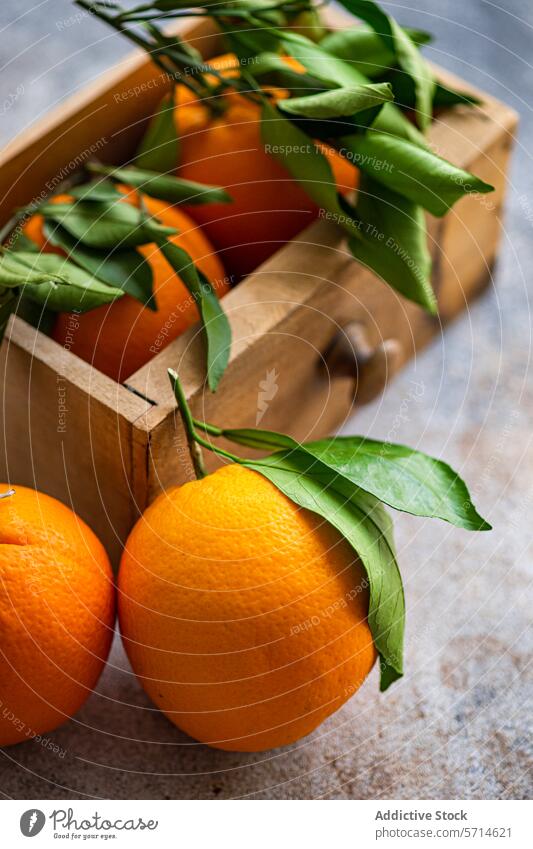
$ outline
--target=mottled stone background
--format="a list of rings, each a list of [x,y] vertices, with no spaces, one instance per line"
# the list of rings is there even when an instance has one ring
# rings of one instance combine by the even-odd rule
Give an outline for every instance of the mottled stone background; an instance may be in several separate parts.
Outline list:
[[[145,699],[117,645],[99,687],[76,718],[52,735],[57,754],[31,741],[0,753],[0,793],[13,798],[96,797],[137,798],[523,798],[531,795],[531,659],[533,464],[531,445],[533,394],[530,362],[533,253],[533,192],[531,95],[533,84],[533,7],[529,0],[507,0],[504,9],[484,0],[420,0],[412,4],[390,4],[403,22],[436,32],[438,39],[428,56],[519,109],[522,123],[511,175],[501,256],[488,292],[396,380],[384,399],[358,415],[345,430],[408,442],[451,461],[468,480],[480,509],[496,527],[491,534],[472,535],[439,523],[399,518],[397,528],[399,555],[406,585],[408,615],[405,678],[381,697],[375,671],[359,693],[315,733],[291,748],[259,755],[225,754],[199,746],[173,728]],[[0,6],[1,94],[0,133],[4,142],[127,53],[128,46],[90,17],[80,18],[70,0],[3,0]]]

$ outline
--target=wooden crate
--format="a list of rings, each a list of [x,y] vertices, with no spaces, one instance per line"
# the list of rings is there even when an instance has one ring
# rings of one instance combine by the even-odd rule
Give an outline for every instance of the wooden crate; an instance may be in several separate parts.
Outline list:
[[[0,353],[4,393],[0,477],[10,482],[34,486],[70,504],[99,534],[114,560],[139,513],[166,486],[183,481],[191,470],[166,371],[171,366],[178,369],[194,412],[200,417],[229,426],[255,425],[261,409],[263,427],[283,430],[300,439],[323,436],[343,422],[356,406],[384,388],[386,381],[487,284],[497,250],[509,155],[517,122],[515,111],[483,93],[481,109],[457,108],[438,116],[429,135],[437,152],[496,186],[494,195],[464,197],[445,219],[430,220],[430,235],[440,316],[435,319],[405,300],[349,257],[340,230],[323,219],[315,222],[224,298],[224,306],[231,323],[234,339],[229,367],[215,396],[204,388],[204,361],[198,328],[192,329],[170,345],[128,380],[128,387],[117,384],[17,317],[12,319]],[[0,224],[8,220],[13,208],[32,201],[96,152],[102,161],[119,162],[129,158],[169,83],[143,55],[135,54],[32,127],[0,153]],[[206,22],[191,28],[189,37],[206,57],[220,50],[218,37]],[[446,72],[437,71],[444,82],[473,92],[472,88]],[[353,322],[357,332],[355,356],[351,345]]]

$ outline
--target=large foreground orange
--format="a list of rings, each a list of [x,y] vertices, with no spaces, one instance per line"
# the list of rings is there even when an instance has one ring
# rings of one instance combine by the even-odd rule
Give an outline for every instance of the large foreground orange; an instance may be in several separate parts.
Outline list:
[[[138,522],[128,538],[119,573],[119,618],[123,640],[133,668],[147,693],[172,722],[197,740],[222,749],[246,751],[265,750],[291,743],[306,735],[346,701],[362,683],[377,657],[367,621],[368,595],[364,571],[353,550],[334,528],[312,513],[298,508],[259,473],[231,464],[200,481],[189,483],[161,495]]]
[[[0,501],[0,745],[5,746],[51,731],[75,713],[91,693],[107,659],[113,633],[115,609],[115,591],[109,560],[100,542],[88,526],[68,508],[53,498],[24,487],[16,486],[14,495]],[[0,492],[6,491],[8,485],[0,484]]]

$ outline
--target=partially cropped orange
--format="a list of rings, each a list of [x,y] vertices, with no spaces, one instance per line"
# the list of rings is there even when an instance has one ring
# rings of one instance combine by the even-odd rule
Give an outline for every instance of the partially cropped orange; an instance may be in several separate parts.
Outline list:
[[[198,222],[221,255],[226,267],[237,279],[248,274],[314,220],[319,210],[303,189],[273,155],[265,151],[261,137],[260,106],[233,91],[216,101],[225,107],[221,115],[213,117],[207,105],[200,102],[183,86],[177,86],[176,124],[181,139],[179,176],[196,181],[222,185],[233,198],[232,204],[213,204],[191,207],[186,211]],[[339,191],[344,194],[358,187],[358,173],[356,168],[332,149],[322,146],[331,167]],[[210,59],[209,63],[229,76],[237,60],[230,54]],[[287,61],[297,70],[301,67],[287,56]]]
[[[195,302],[182,280],[173,270],[159,249],[153,244],[141,245],[138,249],[152,267],[154,291],[158,308],[156,312],[149,310],[128,294],[111,304],[103,306],[80,315],[60,314],[53,331],[54,339],[100,371],[121,383],[146,363],[156,354],[198,320],[199,316]],[[196,265],[205,273],[220,297],[228,291],[228,286],[223,266],[208,240],[186,213],[161,201],[144,196],[145,207],[164,224],[178,229],[179,233],[169,239],[187,251]],[[46,251],[52,249],[43,236],[42,217],[35,214],[25,226],[25,234]],[[127,195],[128,202],[136,202],[138,196],[133,191]],[[53,202],[65,201],[69,196],[57,196]]]
[[[364,571],[354,551],[335,529],[318,516],[295,505],[260,474],[237,465],[229,465],[202,479],[165,492],[150,506],[128,537],[119,572],[119,618],[122,636],[132,667],[150,697],[175,725],[199,741],[225,750],[258,751],[286,745],[307,735],[357,691],[374,664],[376,653],[367,620],[368,594]]]
[[[76,713],[92,691],[107,659],[113,634],[115,611],[115,591],[110,564],[103,547],[91,529],[73,512],[54,498],[21,486],[16,486],[14,496],[0,500],[0,746],[10,745],[53,730]],[[7,491],[7,485],[0,483],[0,492]]]

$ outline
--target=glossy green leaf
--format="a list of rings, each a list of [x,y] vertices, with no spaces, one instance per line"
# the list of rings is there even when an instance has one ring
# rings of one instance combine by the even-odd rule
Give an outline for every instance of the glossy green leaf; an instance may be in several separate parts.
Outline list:
[[[231,328],[229,322],[210,281],[194,264],[189,254],[182,248],[170,241],[161,239],[157,242],[165,257],[173,269],[180,277],[189,291],[199,311],[207,346],[207,374],[208,384],[212,392],[216,390],[225,370],[229,360],[231,345]]]
[[[396,104],[390,103],[386,103],[383,107],[373,124],[373,129],[378,130],[386,134],[402,138],[423,149],[429,149],[428,143],[424,136],[404,114]]]
[[[355,134],[341,139],[339,145],[350,153],[349,160],[355,163],[364,172],[389,189],[420,205],[436,216],[444,216],[455,203],[466,194],[491,192],[494,188],[477,177],[455,166],[428,150],[422,149],[405,140],[371,130],[365,134]]]
[[[159,235],[173,234],[177,232],[175,228],[163,227],[154,219],[141,225],[141,215],[138,208],[129,203],[120,201],[115,203],[103,202],[87,202],[79,201],[73,204],[68,203],[46,204],[40,207],[39,212],[47,219],[58,223],[77,240],[90,247],[99,249],[132,247],[152,241]]]
[[[172,91],[163,98],[157,112],[151,121],[138,149],[136,160],[136,165],[141,169],[165,173],[175,170],[178,166],[179,156],[179,140],[175,122],[175,112],[174,95]]]
[[[44,232],[47,239],[54,245],[63,249],[70,259],[100,280],[111,286],[121,289],[155,312],[157,308],[153,293],[153,276],[151,266],[143,256],[134,248],[115,251],[100,250],[93,248],[89,248],[80,243],[63,228],[48,221],[44,225]]]
[[[19,302],[18,294],[10,288],[6,289],[0,289],[0,343],[3,338],[9,318],[17,309]]]
[[[237,429],[229,428],[220,429],[220,434],[217,434],[232,442],[261,451],[271,451],[288,450],[290,451],[305,447],[289,436],[278,432],[264,430],[257,428],[241,428]]]
[[[424,131],[431,125],[433,114],[433,100],[435,83],[432,71],[414,43],[393,18],[389,18],[391,31],[394,42],[396,54],[399,66],[413,82],[415,94],[415,110],[418,126]]]
[[[349,63],[327,52],[322,46],[299,34],[283,30],[254,31],[254,49],[240,50],[239,44],[234,45],[235,52],[244,60],[253,56],[255,61],[246,68],[256,76],[256,56],[258,61],[257,72],[259,76],[275,70],[280,77],[279,82],[294,91],[299,91],[300,87],[308,88],[316,85],[317,81],[327,88],[350,87],[370,84],[371,80]],[[408,139],[421,146],[428,146],[425,138],[417,129],[393,103],[385,103],[374,121],[374,126],[382,131]],[[306,74],[291,72],[281,58],[275,63],[272,56],[276,49],[282,49],[299,61],[306,70]],[[244,34],[238,33],[238,41]],[[370,122],[359,122],[364,126]]]
[[[324,156],[315,149],[307,136],[290,122],[280,120],[272,106],[268,105],[264,107],[262,132],[265,145],[287,169],[320,208],[327,211],[349,235],[349,246],[352,254],[405,296],[422,305],[431,312],[436,312],[436,303],[429,277],[431,264],[427,247],[426,224],[422,208],[366,177],[362,181],[358,194],[357,207],[354,211],[348,201],[337,194],[330,167]]]
[[[359,186],[356,211],[360,220],[360,238],[349,240],[349,246],[354,256],[376,273],[386,282],[407,298],[419,304],[432,313],[436,313],[437,307],[430,280],[431,260],[428,250],[425,215],[422,208],[364,175]]]
[[[92,168],[100,174],[106,174],[114,179],[141,190],[145,194],[174,204],[185,203],[191,205],[210,203],[229,203],[232,199],[226,190],[220,187],[191,181],[160,173],[132,167],[115,168],[101,165]]]

